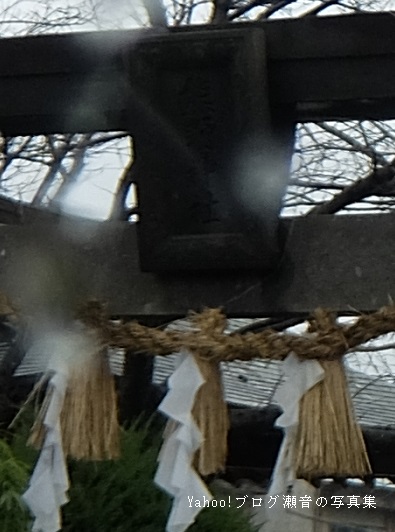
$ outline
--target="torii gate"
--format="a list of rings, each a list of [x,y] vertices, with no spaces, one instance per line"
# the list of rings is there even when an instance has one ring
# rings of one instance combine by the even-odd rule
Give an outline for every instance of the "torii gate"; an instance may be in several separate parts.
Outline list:
[[[226,27],[204,26],[170,29],[168,33],[142,30],[0,39],[0,128],[6,136],[54,133],[123,130],[131,132],[136,142],[136,180],[139,188],[141,220],[136,226],[126,222],[92,223],[63,222],[59,230],[57,216],[44,212],[37,216],[33,209],[24,209],[25,226],[7,225],[0,227],[0,289],[17,296],[21,288],[15,275],[24,246],[36,244],[78,263],[86,281],[79,294],[109,302],[110,313],[154,323],[171,320],[201,306],[222,307],[229,317],[308,313],[319,305],[346,312],[352,307],[367,311],[388,303],[395,281],[391,243],[395,236],[395,215],[336,216],[324,215],[278,222],[281,198],[285,191],[295,123],[306,121],[395,118],[395,17],[389,13],[234,24]],[[229,184],[232,151],[249,145],[250,140],[261,165],[264,193],[273,193],[266,187],[273,160],[278,168],[272,201],[262,205],[263,217],[238,203]],[[394,471],[381,445],[374,464],[376,474]],[[93,237],[82,242],[74,237],[83,225]],[[279,443],[277,435],[265,467],[271,468]],[[236,171],[242,187],[245,168]],[[254,455],[253,450],[238,449],[243,456]]]
[[[395,17],[380,14],[243,23],[224,27],[202,26],[172,29],[162,34],[149,30],[88,33],[4,39],[0,41],[0,128],[6,136],[46,133],[129,130],[136,141],[136,177],[140,198],[141,221],[136,225],[125,223],[89,224],[97,229],[96,236],[81,246],[70,238],[50,229],[51,223],[26,227],[3,226],[0,231],[1,287],[7,291],[10,283],[5,273],[19,259],[16,250],[32,237],[64,251],[67,257],[80,256],[80,267],[87,272],[86,295],[108,301],[112,314],[140,318],[172,319],[200,306],[223,307],[228,316],[246,316],[307,313],[319,305],[343,312],[351,307],[369,311],[387,303],[395,282],[391,244],[395,235],[395,217],[391,214],[363,216],[321,216],[284,221],[279,225],[278,216],[292,150],[293,129],[295,122],[366,118],[384,119],[395,118]],[[252,145],[262,167],[263,196],[274,193],[266,187],[273,159],[277,167],[274,197],[262,207],[263,217],[251,212],[237,202],[229,182],[232,150]],[[246,168],[236,169],[237,186],[242,187]]]

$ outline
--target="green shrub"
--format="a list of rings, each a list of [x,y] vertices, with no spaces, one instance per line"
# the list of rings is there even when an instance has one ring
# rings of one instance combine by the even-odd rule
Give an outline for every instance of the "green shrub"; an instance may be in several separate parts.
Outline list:
[[[150,435],[147,428],[137,429],[133,427],[123,433],[121,458],[117,461],[101,462],[71,462],[69,470],[71,479],[70,502],[64,508],[64,524],[63,531],[68,532],[102,532],[109,531],[120,532],[134,530],[142,532],[151,532],[163,530],[170,507],[170,501],[162,492],[155,488],[153,481],[156,466],[157,448],[150,440]]]
[[[103,462],[70,461],[69,465],[70,485],[69,496],[71,501],[63,507],[63,532],[164,532],[171,507],[172,501],[170,497],[156,486],[153,481],[157,467],[157,457],[162,437],[148,425],[142,426],[136,424],[122,433],[122,451],[120,460]],[[212,507],[202,510],[194,524],[189,528],[187,532],[214,532],[218,530],[225,532],[254,532],[246,513],[234,507],[216,508]],[[13,439],[13,449],[16,456],[29,464],[32,471],[37,453],[25,445],[28,430],[22,425]],[[0,532],[16,532],[28,530],[24,528],[0,528]],[[18,494],[24,490],[26,483],[26,466],[25,475],[18,485]]]
[[[29,471],[29,467],[24,463],[16,459],[7,443],[0,439],[0,532],[26,532],[29,521],[29,517],[27,509],[20,496],[27,485]]]
[[[72,463],[70,469],[71,482],[70,503],[64,507],[64,532],[129,532],[134,529],[143,532],[164,532],[171,506],[171,499],[154,484],[153,480],[157,466],[157,457],[161,439],[157,436],[152,436],[148,427],[139,428],[135,426],[124,432],[121,459],[113,462],[91,463],[84,462]],[[219,530],[226,532],[254,532],[245,513],[235,507],[217,508],[210,507],[203,510],[199,515],[195,523],[189,528],[187,532],[213,532]]]

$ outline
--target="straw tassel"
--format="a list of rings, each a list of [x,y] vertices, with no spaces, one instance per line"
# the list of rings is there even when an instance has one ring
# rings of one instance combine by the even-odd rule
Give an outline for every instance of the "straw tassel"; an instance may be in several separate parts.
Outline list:
[[[295,443],[296,477],[309,480],[319,477],[364,477],[372,472],[361,430],[355,418],[347,381],[342,360],[320,361],[325,371],[325,378],[308,391],[300,401],[299,424]]]
[[[120,454],[119,431],[116,394],[114,380],[109,368],[106,354],[102,352],[90,358],[86,368],[82,371],[75,370],[71,375],[61,416],[61,424],[64,452],[69,456],[75,459],[104,460],[118,458]]]
[[[120,452],[120,430],[118,422],[117,401],[114,379],[110,370],[105,352],[101,351],[85,358],[83,365],[78,365],[70,369],[69,379],[61,415],[61,430],[63,447],[65,455],[75,459],[102,460],[119,458]],[[36,447],[41,447],[44,433],[43,421],[50,399],[51,390],[48,390],[42,406],[32,429],[29,443]]]
[[[195,356],[196,362],[205,381],[198,392],[192,412],[203,438],[202,444],[196,455],[196,468],[202,476],[205,476],[216,473],[225,469],[227,453],[227,436],[229,428],[229,422],[227,406],[224,399],[221,370],[219,362],[206,360]]]

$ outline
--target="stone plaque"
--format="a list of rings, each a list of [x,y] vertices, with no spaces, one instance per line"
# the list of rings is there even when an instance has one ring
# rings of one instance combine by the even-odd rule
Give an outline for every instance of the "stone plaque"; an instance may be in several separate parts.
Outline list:
[[[289,154],[274,133],[268,95],[265,37],[263,29],[247,27],[237,29],[194,31],[150,38],[136,45],[135,59],[128,64],[131,87],[130,130],[134,137],[135,159],[135,176],[139,200],[140,217],[138,231],[141,268],[146,271],[233,269],[266,269],[274,266],[279,254],[277,220],[287,180]],[[291,122],[286,132],[292,132]]]

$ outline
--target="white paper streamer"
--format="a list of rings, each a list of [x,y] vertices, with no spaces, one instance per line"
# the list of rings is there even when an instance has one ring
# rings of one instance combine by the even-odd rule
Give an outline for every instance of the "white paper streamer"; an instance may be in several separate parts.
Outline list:
[[[275,425],[284,429],[284,436],[283,440],[272,476],[272,482],[269,491],[269,496],[279,494],[284,495],[295,480],[294,457],[294,441],[296,436],[299,419],[299,402],[305,393],[324,378],[325,372],[317,360],[300,360],[292,352],[285,360],[283,364],[283,370],[285,377],[285,381],[278,389],[273,399],[280,405],[283,410],[283,414],[277,419]]]
[[[37,463],[29,483],[29,487],[22,497],[35,517],[32,532],[58,532],[61,528],[61,518],[60,507],[68,502],[67,492],[69,488],[69,482],[62,444],[60,425],[60,416],[67,384],[67,377],[65,373],[57,372],[50,381],[49,386],[52,392],[50,403],[44,421],[46,432],[44,443]]]
[[[204,381],[199,369],[192,355],[184,351],[180,356],[179,365],[168,381],[169,391],[157,409],[170,418],[164,433],[164,442],[158,457],[159,465],[154,479],[156,484],[171,495],[174,499],[172,508],[166,527],[166,532],[183,532],[191,525],[202,508],[189,504],[189,500],[197,501],[211,500],[212,496],[198,474],[194,469],[192,464],[196,450],[200,447],[202,440],[201,434],[192,416],[192,410],[196,394]]]

